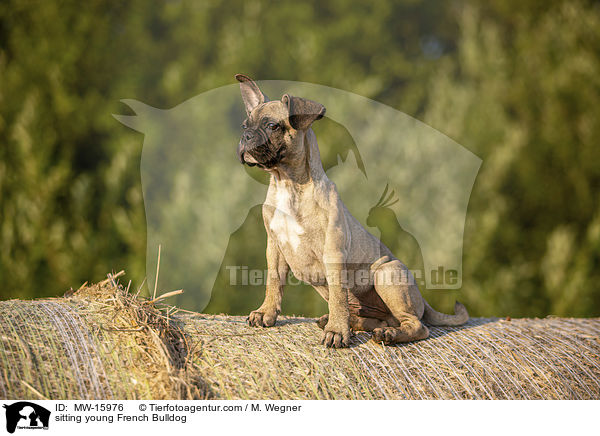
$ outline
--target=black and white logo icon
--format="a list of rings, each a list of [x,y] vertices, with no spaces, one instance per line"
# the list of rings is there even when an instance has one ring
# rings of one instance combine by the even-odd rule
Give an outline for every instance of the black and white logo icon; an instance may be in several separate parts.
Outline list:
[[[51,412],[45,408],[34,403],[22,401],[23,402],[17,402],[10,405],[2,405],[6,410],[6,429],[10,434],[14,433],[16,429],[48,429],[49,421]]]

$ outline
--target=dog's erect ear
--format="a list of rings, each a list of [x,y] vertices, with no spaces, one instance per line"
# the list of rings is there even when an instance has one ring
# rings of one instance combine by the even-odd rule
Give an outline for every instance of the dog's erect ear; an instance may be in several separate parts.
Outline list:
[[[247,114],[249,115],[253,109],[257,107],[258,105],[269,101],[266,95],[263,94],[256,83],[252,79],[247,76],[240,74],[236,74],[235,77],[240,83],[241,94],[244,102]]]
[[[315,121],[321,119],[324,115],[326,110],[324,106],[319,103],[306,99],[298,97],[294,97],[286,94],[282,98],[282,102],[287,106],[289,113],[289,122],[292,127],[297,130],[306,130]]]

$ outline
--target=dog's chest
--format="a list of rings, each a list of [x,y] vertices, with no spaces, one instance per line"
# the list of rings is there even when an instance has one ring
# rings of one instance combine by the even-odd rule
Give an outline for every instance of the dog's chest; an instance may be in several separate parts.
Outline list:
[[[285,189],[279,189],[275,195],[274,208],[273,215],[270,221],[269,226],[273,234],[281,247],[289,246],[293,251],[298,251],[301,243],[301,238],[307,231],[301,223],[303,221],[298,202],[293,198],[291,193]]]

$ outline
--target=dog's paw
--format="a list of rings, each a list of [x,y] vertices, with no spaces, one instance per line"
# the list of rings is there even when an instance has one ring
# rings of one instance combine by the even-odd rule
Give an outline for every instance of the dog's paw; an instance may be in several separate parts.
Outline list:
[[[256,310],[251,312],[247,319],[249,326],[258,327],[270,327],[274,325],[276,321],[278,315],[276,311],[264,311]]]
[[[327,324],[329,320],[329,314],[324,314],[326,315],[321,316],[316,322],[319,328],[324,329]]]
[[[344,348],[349,346],[351,336],[352,335],[348,324],[339,326],[333,325],[329,321],[324,329],[321,341],[321,345],[322,344],[329,348]]]
[[[379,343],[383,343],[389,345],[396,343],[396,339],[397,329],[393,327],[386,327],[382,328],[377,328],[373,330],[372,338],[375,342]]]

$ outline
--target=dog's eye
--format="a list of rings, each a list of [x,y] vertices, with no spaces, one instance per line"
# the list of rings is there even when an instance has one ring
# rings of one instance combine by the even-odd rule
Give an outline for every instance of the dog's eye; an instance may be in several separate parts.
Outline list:
[[[268,123],[267,126],[267,128],[273,131],[277,130],[279,127],[279,125],[275,123]]]

